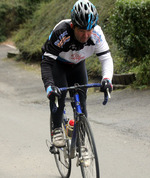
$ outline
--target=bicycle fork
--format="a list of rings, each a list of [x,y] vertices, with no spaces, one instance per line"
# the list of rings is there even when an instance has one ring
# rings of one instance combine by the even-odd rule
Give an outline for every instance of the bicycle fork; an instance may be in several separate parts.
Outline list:
[[[73,159],[73,157],[74,159],[76,155],[75,154],[76,150],[77,136],[78,120],[79,120],[78,117],[79,119],[78,115],[82,113],[80,103],[79,95],[80,94],[76,93],[74,95],[74,101],[73,99],[71,103],[74,113],[75,122],[73,132],[71,143],[69,155],[69,158]]]

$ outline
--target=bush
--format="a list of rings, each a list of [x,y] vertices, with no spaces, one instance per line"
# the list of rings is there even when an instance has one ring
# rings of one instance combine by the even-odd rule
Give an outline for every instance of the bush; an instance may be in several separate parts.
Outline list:
[[[6,1],[8,2],[0,2],[0,34],[0,41],[4,41],[11,33],[12,31],[16,30],[21,23],[24,23],[30,14],[30,10],[26,8],[23,4],[12,2],[14,1],[10,2]]]
[[[128,72],[133,71],[131,72],[135,72],[136,76],[136,82],[134,83],[136,86],[145,85],[150,85],[149,79],[150,77],[150,66],[149,68],[150,62],[150,28],[150,1],[148,0],[143,1],[141,0],[118,0],[113,11],[113,13],[109,19],[110,19],[110,32],[119,49],[119,50],[123,52],[122,54],[123,59],[120,64],[119,71]]]
[[[140,85],[145,86],[143,85],[147,86],[150,85],[150,55],[146,55],[143,59],[138,66],[131,70],[136,74],[136,81],[134,83],[135,86],[142,86]]]
[[[136,60],[140,61],[142,57],[150,53],[150,1],[134,0],[118,0],[114,9],[113,13],[110,18],[111,26],[111,33],[118,46],[124,53],[125,58],[131,59],[136,58]]]
[[[35,11],[37,6],[36,5],[41,2],[44,1],[49,1],[47,0],[5,0],[1,0],[0,5],[0,25],[1,23],[0,30],[0,41],[4,41],[11,33],[11,32],[15,30],[20,26],[18,25],[22,24],[28,19],[32,16],[33,11]]]

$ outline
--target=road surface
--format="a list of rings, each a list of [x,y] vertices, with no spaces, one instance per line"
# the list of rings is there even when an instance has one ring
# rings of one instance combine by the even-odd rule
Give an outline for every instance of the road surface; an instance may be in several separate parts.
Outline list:
[[[59,178],[60,176],[55,165],[53,157],[49,152],[47,147],[44,140],[49,139],[49,111],[48,102],[39,71],[30,70],[29,67],[21,63],[6,58],[8,50],[15,50],[5,45],[0,45],[0,149],[1,153],[0,160],[0,178]],[[99,159],[101,171],[101,178],[150,178],[150,90],[143,91],[128,89],[112,91],[112,98],[106,106],[101,105],[103,97],[102,93],[96,92],[88,95],[88,114],[95,138]],[[73,166],[71,178],[81,178],[80,169],[75,166],[77,160],[73,160]]]

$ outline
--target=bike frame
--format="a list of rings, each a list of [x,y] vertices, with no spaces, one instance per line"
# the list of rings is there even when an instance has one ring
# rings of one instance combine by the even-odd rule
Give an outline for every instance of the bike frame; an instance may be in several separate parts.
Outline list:
[[[75,86],[73,87],[68,87],[60,88],[61,91],[75,90],[75,93],[74,94],[71,102],[73,107],[74,117],[75,122],[74,123],[73,135],[72,136],[70,150],[69,158],[72,159],[75,157],[76,142],[77,140],[77,124],[79,120],[79,116],[83,114],[81,108],[79,94],[77,90],[80,88],[80,89],[83,88],[100,87],[101,87],[101,84],[99,83],[94,83],[90,84],[82,85],[75,84]],[[104,96],[104,100],[103,104],[105,105],[106,104],[108,100],[108,96],[110,95],[106,94]]]

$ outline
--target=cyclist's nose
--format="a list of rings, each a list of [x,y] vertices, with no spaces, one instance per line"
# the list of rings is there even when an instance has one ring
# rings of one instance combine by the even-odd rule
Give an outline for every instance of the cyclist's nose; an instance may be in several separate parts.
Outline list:
[[[87,38],[90,36],[88,31],[85,31],[84,33],[84,37]]]
[[[83,38],[86,42],[90,37],[90,34],[87,30],[85,33],[84,31]]]

